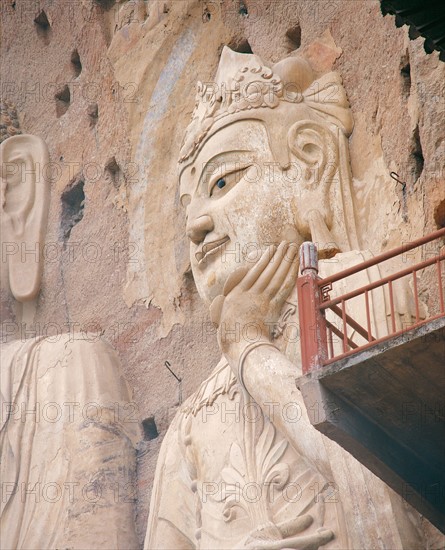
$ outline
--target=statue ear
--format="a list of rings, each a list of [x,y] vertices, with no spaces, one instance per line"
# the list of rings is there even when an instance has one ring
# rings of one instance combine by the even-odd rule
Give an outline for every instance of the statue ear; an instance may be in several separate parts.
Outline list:
[[[329,229],[332,219],[332,211],[329,199],[329,190],[338,168],[338,147],[335,137],[332,132],[327,126],[311,120],[303,120],[292,125],[288,132],[288,145],[293,162],[297,163],[301,171],[297,182],[301,198],[299,209],[300,222],[304,232],[310,232],[312,242],[317,243],[320,258],[332,257],[339,251],[339,247],[334,242]]]
[[[45,240],[50,191],[50,183],[47,176],[49,159],[48,149],[44,141],[36,136],[24,134],[7,138],[0,147],[2,196],[1,205],[3,241],[2,261],[7,261],[8,267],[10,290],[17,301],[24,302],[34,299],[40,290],[42,267],[42,251]]]

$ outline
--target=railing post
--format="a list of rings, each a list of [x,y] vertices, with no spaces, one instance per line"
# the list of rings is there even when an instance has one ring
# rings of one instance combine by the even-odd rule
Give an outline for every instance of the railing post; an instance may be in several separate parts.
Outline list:
[[[319,307],[321,299],[321,293],[317,281],[320,279],[318,275],[318,257],[317,248],[315,244],[311,242],[304,242],[300,248],[299,255],[301,276],[297,280],[298,303],[303,374],[322,367],[328,356],[326,328],[326,323],[324,314]]]

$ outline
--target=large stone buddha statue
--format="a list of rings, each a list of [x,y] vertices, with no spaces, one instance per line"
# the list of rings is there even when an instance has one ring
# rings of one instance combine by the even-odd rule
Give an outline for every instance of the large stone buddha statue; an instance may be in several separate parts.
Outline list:
[[[353,127],[353,119],[339,75],[333,72],[317,77],[302,57],[289,57],[269,68],[256,55],[236,53],[224,48],[214,84],[199,84],[195,110],[182,147],[180,162],[180,198],[186,212],[192,271],[200,296],[208,304],[223,357],[211,375],[182,406],[166,434],[158,460],[145,545],[145,550],[164,549],[354,549],[425,548],[419,516],[395,493],[335,443],[318,433],[310,424],[295,379],[301,371],[298,341],[286,337],[286,326],[297,321],[295,284],[298,270],[298,247],[305,239],[317,242],[325,275],[366,259],[367,253],[359,249],[353,205],[347,141]],[[378,335],[386,330],[385,313],[379,317],[374,306],[373,329]],[[374,305],[385,297],[374,294]]]
[[[37,298],[40,291],[50,191],[48,147],[40,137],[21,133],[15,108],[10,102],[1,101],[0,160],[2,252],[1,277],[2,331],[0,381],[0,545],[2,550],[83,549],[101,548],[136,549],[138,545],[134,521],[134,501],[136,466],[135,446],[139,436],[137,419],[131,413],[131,394],[121,371],[119,358],[114,350],[96,334],[72,333],[22,338],[32,333]]]

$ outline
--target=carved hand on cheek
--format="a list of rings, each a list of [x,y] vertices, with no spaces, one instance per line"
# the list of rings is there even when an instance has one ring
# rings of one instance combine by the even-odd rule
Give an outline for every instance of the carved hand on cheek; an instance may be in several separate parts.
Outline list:
[[[224,287],[223,294],[216,297],[212,303],[210,313],[212,321],[218,328],[218,340],[220,347],[236,374],[241,355],[248,345],[257,342],[270,343],[273,324],[277,321],[284,303],[295,283],[298,270],[298,246],[294,243],[283,242],[277,247],[273,245],[269,246],[252,268],[242,267],[235,271],[228,279]]]

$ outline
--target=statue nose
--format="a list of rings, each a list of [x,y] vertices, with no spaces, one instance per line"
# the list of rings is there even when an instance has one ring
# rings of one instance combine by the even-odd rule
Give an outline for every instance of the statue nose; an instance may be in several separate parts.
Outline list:
[[[186,232],[188,237],[194,244],[198,244],[202,242],[207,234],[214,229],[214,225],[213,221],[211,217],[207,215],[204,215],[197,218],[190,222]]]

